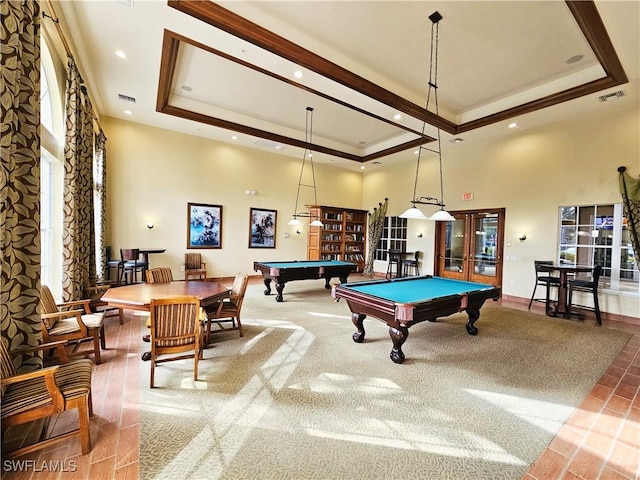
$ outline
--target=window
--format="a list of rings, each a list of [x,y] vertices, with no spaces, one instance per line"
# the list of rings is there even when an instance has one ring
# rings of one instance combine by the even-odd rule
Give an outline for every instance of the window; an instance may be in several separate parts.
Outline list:
[[[396,249],[403,252],[406,251],[407,237],[407,219],[398,217],[385,217],[385,222],[382,235],[376,251],[375,258],[377,260],[388,261],[387,254],[389,249]]]
[[[622,204],[607,204],[603,205],[573,206],[560,207],[560,234],[558,254],[558,260],[560,264],[592,266],[599,263],[603,267],[602,280],[602,286],[614,291],[639,292],[640,274],[634,259],[627,220],[623,215],[623,209]]]

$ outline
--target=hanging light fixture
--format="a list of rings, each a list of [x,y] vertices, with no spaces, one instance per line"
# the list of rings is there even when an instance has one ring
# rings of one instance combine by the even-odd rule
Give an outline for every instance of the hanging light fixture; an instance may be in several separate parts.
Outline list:
[[[318,205],[317,198],[317,192],[313,159],[313,155],[310,148],[312,144],[313,116],[313,107],[306,107],[306,114],[305,139],[305,148],[303,154],[302,163],[298,185],[294,212],[293,217],[288,224],[294,226],[301,225],[297,217],[314,219],[309,225],[321,227],[324,225],[317,216],[313,215],[309,212],[298,212],[298,205],[301,187],[305,187],[312,188],[314,193],[314,205]],[[312,184],[303,184],[303,175],[307,158],[308,156],[311,172]]]
[[[427,113],[432,94],[434,98],[435,108],[437,136],[437,149],[433,149],[422,145],[419,148],[416,166],[412,204],[412,206],[400,215],[401,218],[418,219],[427,219],[437,221],[452,221],[456,219],[444,209],[442,153],[441,142],[441,133],[439,125],[440,120],[437,88],[438,58],[438,43],[439,21],[443,18],[440,13],[436,11],[428,17],[432,21],[431,36],[431,45],[429,75],[427,97],[425,109],[425,114]],[[419,196],[418,198],[416,195],[421,157],[423,150],[427,150],[438,154],[439,163],[440,187],[440,198]],[[422,211],[415,204],[435,205],[441,208],[430,217],[426,217]],[[425,136],[426,120],[426,115],[423,123],[422,132],[423,137]]]

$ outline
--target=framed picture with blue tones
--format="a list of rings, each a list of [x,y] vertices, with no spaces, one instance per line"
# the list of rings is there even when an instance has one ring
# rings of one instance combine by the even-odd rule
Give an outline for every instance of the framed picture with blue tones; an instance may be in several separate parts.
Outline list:
[[[214,205],[193,203],[188,203],[187,224],[187,249],[210,249],[221,248],[222,230],[222,206],[218,205]]]
[[[250,208],[249,248],[275,248],[276,244],[277,211],[264,209]]]

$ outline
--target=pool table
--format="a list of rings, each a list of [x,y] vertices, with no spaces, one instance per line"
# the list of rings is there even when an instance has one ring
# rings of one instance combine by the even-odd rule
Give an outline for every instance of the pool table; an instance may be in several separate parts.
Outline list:
[[[325,289],[331,289],[330,282],[331,278],[339,278],[341,283],[346,283],[349,274],[357,269],[357,264],[348,262],[340,261],[321,260],[317,261],[293,261],[271,262],[254,262],[254,271],[260,271],[263,276],[266,289],[263,294],[268,295],[271,293],[271,282],[273,279],[277,291],[276,302],[283,302],[283,290],[286,282],[295,280],[316,279],[325,278]]]
[[[402,347],[408,337],[408,330],[412,325],[425,321],[433,322],[439,317],[447,316],[465,310],[468,315],[466,330],[471,335],[476,335],[478,330],[474,325],[480,315],[480,309],[487,299],[498,299],[501,292],[500,287],[432,276],[409,277],[387,280],[373,280],[333,286],[332,295],[336,300],[345,299],[352,313],[351,320],[358,330],[353,335],[353,340],[357,343],[362,343],[366,334],[362,323],[368,314],[385,322],[388,326],[393,345],[390,355],[391,360],[396,363],[402,363],[405,358]]]

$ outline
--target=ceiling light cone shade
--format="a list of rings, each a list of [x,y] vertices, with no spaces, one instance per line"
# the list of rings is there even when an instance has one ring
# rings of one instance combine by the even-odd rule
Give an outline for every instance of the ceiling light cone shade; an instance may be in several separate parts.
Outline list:
[[[428,217],[429,220],[436,221],[456,221],[455,217],[451,215],[451,214],[444,210],[437,210],[432,216]]]
[[[399,216],[400,218],[415,219],[426,219],[428,218],[424,215],[422,211],[415,207],[411,207],[404,212],[400,215]]]
[[[310,223],[311,226],[323,227],[325,225],[319,220],[317,219]]]
[[[300,225],[300,221],[296,218],[295,217],[287,223],[289,224],[287,225],[295,226]]]

